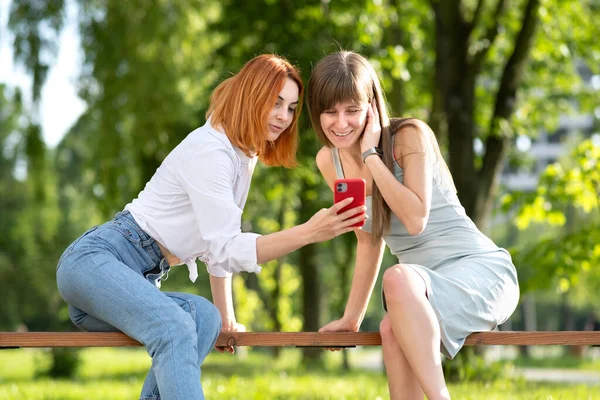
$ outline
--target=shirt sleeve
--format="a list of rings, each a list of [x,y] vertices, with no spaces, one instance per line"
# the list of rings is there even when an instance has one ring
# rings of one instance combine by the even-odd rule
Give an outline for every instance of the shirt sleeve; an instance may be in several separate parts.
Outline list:
[[[201,258],[206,264],[209,273],[214,276],[221,277],[229,276],[232,272],[260,272],[261,267],[257,265],[256,240],[259,235],[254,233],[241,233],[241,218],[243,210],[237,205],[234,199],[234,183],[239,167],[239,161],[232,151],[217,145],[207,145],[200,151],[187,151],[182,162],[182,168],[179,172],[179,178],[183,187],[190,199],[200,233],[200,239],[207,250],[206,254]]]

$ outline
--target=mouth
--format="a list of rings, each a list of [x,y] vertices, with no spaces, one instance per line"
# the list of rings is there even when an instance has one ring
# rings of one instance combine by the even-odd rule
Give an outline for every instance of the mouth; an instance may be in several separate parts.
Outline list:
[[[352,133],[352,130],[344,132],[340,132],[332,131],[333,134],[338,137],[345,137]]]
[[[283,127],[277,126],[278,125],[269,124],[269,128],[273,131],[275,132],[279,132],[283,130]]]

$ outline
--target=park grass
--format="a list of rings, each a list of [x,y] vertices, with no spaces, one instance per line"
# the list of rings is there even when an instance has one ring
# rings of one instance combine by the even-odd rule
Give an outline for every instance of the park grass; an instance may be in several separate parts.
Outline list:
[[[299,367],[299,351],[290,348],[276,361],[263,353],[253,352],[239,356],[222,355],[215,352],[210,354],[203,368],[203,383],[207,399],[265,400],[354,399],[384,400],[388,398],[385,378],[380,372],[359,370],[344,372],[338,369],[339,353],[328,355],[324,368],[315,369]],[[0,400],[25,400],[136,399],[151,360],[142,349],[109,349],[86,349],[81,352],[83,362],[74,379],[52,379],[36,376],[36,370],[43,368],[45,361],[44,350],[0,350]],[[600,398],[600,386],[544,384],[505,379],[490,383],[480,383],[474,382],[449,385],[454,399],[526,400],[582,400]]]
[[[600,359],[580,358],[567,355],[557,355],[559,356],[545,357],[522,357],[520,356],[511,361],[516,367],[541,368],[552,368],[575,369],[585,371],[600,371]]]

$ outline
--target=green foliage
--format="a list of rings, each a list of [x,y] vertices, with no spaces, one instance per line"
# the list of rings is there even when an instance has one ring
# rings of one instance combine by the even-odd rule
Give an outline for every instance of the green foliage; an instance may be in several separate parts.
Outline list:
[[[44,0],[21,0],[11,2],[10,16],[8,23],[8,27],[14,35],[14,55],[16,60],[21,62],[31,72],[33,79],[33,97],[35,101],[40,98],[42,86],[46,80],[52,59],[57,50],[56,46],[58,34],[63,23],[63,12],[65,4],[63,0],[48,1]]]
[[[81,362],[78,349],[68,348],[53,348],[40,356],[36,363],[36,369],[35,374],[36,378],[44,377],[57,378],[70,378],[74,377]]]
[[[466,347],[461,350],[453,360],[444,360],[443,365],[444,376],[447,382],[487,382],[487,383],[509,378],[510,374],[514,372],[511,364],[499,361],[490,364],[482,357],[476,355],[472,347]]]
[[[58,296],[54,283],[54,269],[46,264],[46,257],[58,259],[57,250],[54,245],[57,236],[59,217],[57,207],[57,196],[53,190],[56,184],[54,172],[38,127],[28,119],[21,103],[19,92],[13,93],[4,86],[0,86],[0,137],[0,203],[2,210],[0,218],[0,290],[3,294],[3,306],[0,310],[0,327],[13,331],[22,323],[30,327],[57,326],[56,311]]]
[[[559,232],[542,235],[534,244],[529,243],[514,249],[515,263],[519,268],[520,282],[523,291],[548,287],[553,284],[559,292],[566,292],[572,287],[584,282],[596,285],[600,278],[596,271],[600,261],[600,205],[599,201],[600,189],[600,145],[594,144],[590,139],[580,143],[563,162],[549,165],[540,178],[537,190],[532,194],[506,194],[503,199],[504,206],[508,209],[518,203],[519,210],[514,223],[522,230],[534,223],[562,226]]]

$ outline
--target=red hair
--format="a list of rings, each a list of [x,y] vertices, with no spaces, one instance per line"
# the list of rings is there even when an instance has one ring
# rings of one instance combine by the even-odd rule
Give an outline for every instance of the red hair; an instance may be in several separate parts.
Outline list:
[[[219,84],[212,93],[209,108],[206,115],[211,121],[211,125],[222,129],[233,145],[238,147],[248,156],[257,155],[262,162],[270,166],[278,166],[291,167],[296,166],[297,134],[298,118],[300,114],[304,88],[298,70],[282,57],[271,54],[263,54],[248,61],[238,73]],[[291,124],[274,142],[268,140],[268,120],[270,113],[278,100],[278,96],[288,78],[292,80],[298,85],[299,91],[298,105],[295,110]]]

